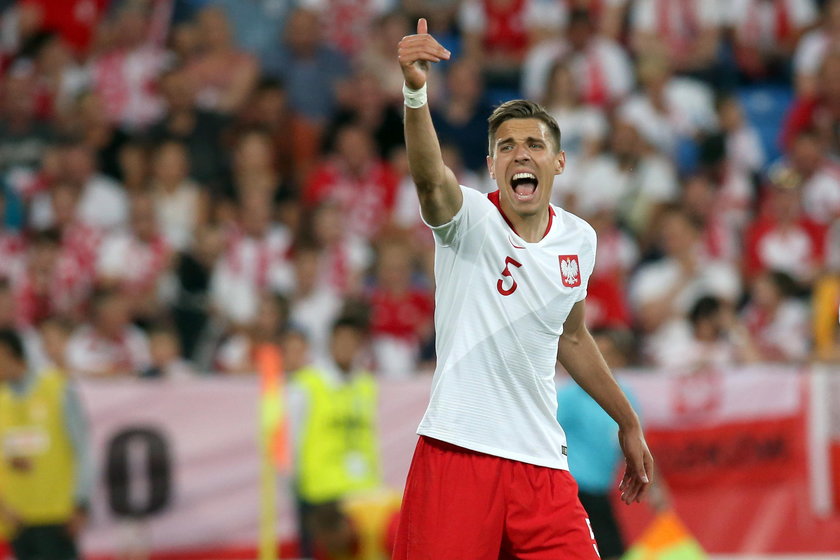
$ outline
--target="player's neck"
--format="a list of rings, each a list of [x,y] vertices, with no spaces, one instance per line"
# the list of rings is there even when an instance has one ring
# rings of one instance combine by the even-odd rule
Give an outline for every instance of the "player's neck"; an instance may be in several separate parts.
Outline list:
[[[504,213],[512,225],[515,232],[524,240],[530,243],[534,243],[538,242],[546,235],[549,223],[550,215],[550,211],[547,207],[534,214],[523,215],[508,209],[504,209]]]

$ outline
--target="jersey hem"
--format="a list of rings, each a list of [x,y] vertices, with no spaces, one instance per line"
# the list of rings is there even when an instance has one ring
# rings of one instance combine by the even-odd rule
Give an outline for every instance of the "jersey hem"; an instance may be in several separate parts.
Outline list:
[[[419,427],[416,433],[419,435],[437,439],[444,442],[471,450],[506,459],[517,461],[542,467],[550,468],[558,470],[569,470],[568,461],[565,457],[559,461],[549,461],[528,455],[513,452],[478,443],[463,440],[455,436],[440,433],[428,430]]]

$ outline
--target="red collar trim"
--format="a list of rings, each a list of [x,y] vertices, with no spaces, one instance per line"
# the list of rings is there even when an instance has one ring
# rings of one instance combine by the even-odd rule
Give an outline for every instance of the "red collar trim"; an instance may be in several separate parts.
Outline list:
[[[487,194],[487,196],[491,203],[496,207],[506,223],[513,231],[519,235],[515,228],[502,209],[500,201],[500,189]],[[549,217],[547,226],[542,238],[544,238],[550,231],[555,213],[554,209],[549,205],[548,209]]]

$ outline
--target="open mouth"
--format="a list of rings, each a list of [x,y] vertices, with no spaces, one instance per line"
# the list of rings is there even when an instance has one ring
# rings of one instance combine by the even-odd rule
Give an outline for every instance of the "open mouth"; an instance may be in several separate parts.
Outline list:
[[[535,198],[538,185],[538,180],[534,174],[529,172],[520,172],[513,175],[510,182],[513,191],[516,199],[520,201],[529,201]]]

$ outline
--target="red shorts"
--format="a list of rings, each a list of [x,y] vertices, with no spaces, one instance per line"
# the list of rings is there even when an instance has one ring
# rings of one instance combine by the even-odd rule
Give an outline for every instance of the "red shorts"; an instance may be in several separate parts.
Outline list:
[[[599,559],[598,553],[587,515],[578,498],[577,484],[568,471],[538,466],[472,451],[421,435],[418,442],[408,475],[394,553],[392,560],[484,560],[519,559],[524,560]]]

